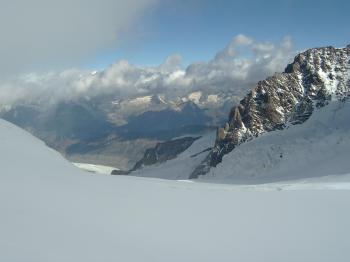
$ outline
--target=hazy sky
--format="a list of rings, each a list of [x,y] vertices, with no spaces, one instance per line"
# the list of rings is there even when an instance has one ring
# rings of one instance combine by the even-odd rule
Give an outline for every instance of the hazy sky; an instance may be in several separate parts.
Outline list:
[[[350,0],[322,0],[316,1],[292,0],[133,0],[0,0],[0,58],[0,68],[3,73],[42,70],[54,70],[72,67],[95,68],[102,68],[116,60],[122,58],[139,65],[156,65],[172,54],[180,54],[185,64],[195,61],[209,60],[235,36],[239,34],[245,34],[259,41],[279,42],[284,36],[289,36],[293,39],[296,49],[328,45],[343,46],[350,42],[350,33],[348,29],[349,21]]]
[[[83,65],[110,48],[118,46],[122,39],[124,32],[132,32],[135,25],[140,22],[147,11],[155,7],[158,0],[43,0],[0,0],[0,66],[1,72],[18,72],[34,70],[46,70]]]

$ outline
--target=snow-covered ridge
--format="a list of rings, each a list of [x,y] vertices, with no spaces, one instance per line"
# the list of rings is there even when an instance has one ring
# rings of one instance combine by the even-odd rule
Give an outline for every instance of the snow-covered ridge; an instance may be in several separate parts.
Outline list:
[[[287,66],[284,73],[277,74],[264,80],[259,82],[255,88],[242,100],[239,105],[232,108],[228,121],[224,127],[219,129],[214,149],[203,164],[193,173],[191,177],[195,178],[208,172],[211,166],[215,166],[221,162],[223,156],[231,151],[239,145],[264,133],[285,128],[289,123],[294,124],[300,124],[306,121],[316,109],[326,105],[332,100],[341,100],[350,94],[349,70],[350,58],[350,46],[343,48],[335,48],[331,47],[310,49],[296,56],[293,63]]]
[[[350,125],[348,119],[350,112],[350,99],[342,101],[330,101],[329,104],[315,111],[303,125],[289,125],[286,129],[268,132],[237,147],[230,153],[224,156],[223,162],[212,168],[208,174],[199,177],[200,181],[215,183],[250,184],[266,184],[259,186],[242,186],[235,189],[245,189],[273,190],[277,188],[285,190],[301,188],[308,189],[345,189],[350,187],[350,164],[348,160],[350,153]],[[192,146],[181,154],[177,158],[158,165],[154,165],[131,173],[130,175],[161,178],[186,180],[195,169],[205,158],[215,139],[215,133],[206,135],[194,142]],[[285,182],[292,179],[292,182]]]
[[[296,179],[309,179],[315,177],[319,178],[323,176],[330,178],[345,177],[350,178],[350,164],[349,160],[350,150],[350,124],[349,120],[350,112],[350,99],[345,101],[332,101],[327,105],[315,111],[306,122],[301,125],[292,125],[283,130],[279,130],[266,133],[255,139],[246,142],[238,146],[230,153],[223,157],[223,161],[210,171],[203,179],[217,182],[221,181],[235,183],[263,183],[281,181]]]
[[[1,165],[1,178],[12,176],[18,176],[22,177],[27,174],[30,175],[34,174],[40,176],[56,176],[80,173],[78,169],[68,162],[57,152],[45,146],[45,143],[34,137],[25,131],[6,121],[0,119],[0,131],[1,157],[0,161]],[[63,174],[60,173],[60,170],[64,170]]]

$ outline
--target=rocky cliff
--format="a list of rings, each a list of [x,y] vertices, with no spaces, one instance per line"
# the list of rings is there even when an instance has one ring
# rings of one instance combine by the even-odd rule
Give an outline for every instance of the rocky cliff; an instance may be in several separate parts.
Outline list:
[[[350,94],[349,72],[350,62],[350,45],[344,48],[336,48],[332,47],[318,48],[311,49],[297,55],[292,63],[288,65],[283,73],[279,73],[260,82],[256,86],[245,98],[241,100],[239,105],[233,108],[230,113],[229,118],[224,127],[218,129],[215,145],[213,149],[202,164],[191,174],[190,178],[196,178],[207,173],[211,167],[214,167],[221,162],[224,155],[230,152],[237,146],[266,132],[283,129],[292,124],[301,124],[307,120],[314,110],[325,105],[331,100],[340,100]]]

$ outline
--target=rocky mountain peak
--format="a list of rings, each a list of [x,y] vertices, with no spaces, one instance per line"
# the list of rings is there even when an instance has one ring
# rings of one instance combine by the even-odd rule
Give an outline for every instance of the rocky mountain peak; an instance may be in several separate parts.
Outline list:
[[[327,104],[329,100],[338,100],[342,99],[350,94],[349,70],[350,66],[350,45],[344,48],[338,48],[330,47],[310,49],[297,55],[292,63],[288,65],[283,73],[278,73],[262,81],[258,82],[254,89],[248,93],[246,97],[240,101],[239,105],[232,108],[227,122],[224,127],[218,129],[215,146],[206,159],[193,173],[190,178],[195,178],[206,173],[210,167],[214,167],[221,162],[224,155],[230,152],[238,145],[263,133],[284,128],[289,124],[300,124],[307,120],[314,110]]]

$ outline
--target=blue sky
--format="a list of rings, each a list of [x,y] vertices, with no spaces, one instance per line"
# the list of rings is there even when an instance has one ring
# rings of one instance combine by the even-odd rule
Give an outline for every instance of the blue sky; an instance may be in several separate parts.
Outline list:
[[[317,1],[305,0],[97,0],[33,0],[29,1],[19,0],[4,1],[0,9],[0,30],[1,34],[0,49],[0,73],[2,78],[30,72],[64,70],[68,68],[102,69],[119,59],[125,59],[136,65],[158,65],[170,55],[177,54],[182,55],[184,65],[198,61],[207,61],[226,46],[232,38],[241,33],[260,43],[266,42],[279,43],[286,36],[290,36],[295,46],[295,51],[313,47],[332,45],[342,47],[350,42],[350,14],[350,0],[321,0]]]
[[[132,30],[121,35],[118,44],[114,50],[102,50],[95,55],[88,64],[93,67],[102,68],[119,59],[126,59],[137,65],[156,65],[160,63],[168,56],[172,54],[179,54],[183,57],[185,65],[195,61],[209,60],[237,34],[244,34],[259,41],[279,42],[284,36],[290,36],[297,50],[313,47],[330,45],[339,46],[344,46],[350,42],[350,18],[349,14],[350,6],[350,1],[342,0],[327,1],[323,0],[317,1],[295,0],[237,0],[194,0],[190,1],[180,0],[178,1],[165,1],[147,12],[136,24]]]
[[[7,104],[24,99],[42,97],[43,89],[47,90],[49,99],[66,99],[67,94],[76,95],[88,94],[95,95],[94,91],[109,92],[110,88],[126,96],[139,94],[151,86],[155,86],[171,92],[179,88],[186,91],[200,87],[204,90],[220,89],[221,91],[232,90],[249,90],[258,81],[283,70],[297,52],[308,48],[332,45],[342,47],[350,43],[350,17],[348,13],[350,9],[350,0],[318,1],[294,0],[147,0],[33,0],[29,1],[13,0],[5,3],[0,9],[0,31],[2,35],[0,43],[0,98]],[[183,59],[183,68],[195,62],[200,62],[189,67],[189,78],[186,72],[179,70],[179,54]],[[90,71],[106,69],[104,74],[91,81]],[[156,69],[143,66],[157,66],[170,56],[166,64]],[[52,96],[52,90],[58,94]],[[154,79],[151,85],[149,79]]]

